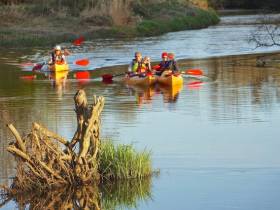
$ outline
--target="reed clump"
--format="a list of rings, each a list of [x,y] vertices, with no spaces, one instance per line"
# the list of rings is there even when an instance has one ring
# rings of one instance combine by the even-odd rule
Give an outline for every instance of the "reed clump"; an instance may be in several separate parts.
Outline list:
[[[120,144],[116,145],[110,140],[102,141],[100,146],[99,163],[99,172],[101,176],[101,179],[106,180],[111,180],[134,179],[142,179],[145,177],[151,176],[153,172],[152,168],[151,159],[151,153],[145,150],[141,152],[135,150],[132,145],[128,145]]]

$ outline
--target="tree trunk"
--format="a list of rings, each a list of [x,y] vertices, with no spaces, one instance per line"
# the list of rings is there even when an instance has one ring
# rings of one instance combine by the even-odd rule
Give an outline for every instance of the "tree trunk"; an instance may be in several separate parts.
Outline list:
[[[50,188],[54,186],[67,185],[77,185],[95,182],[99,180],[97,155],[99,150],[100,116],[104,106],[104,97],[99,97],[98,99],[94,96],[92,105],[88,105],[86,95],[84,90],[80,90],[74,95],[75,106],[75,110],[77,118],[77,129],[71,142],[69,142],[65,139],[57,134],[50,131],[38,123],[33,123],[31,132],[25,137],[21,137],[14,126],[11,124],[7,125],[15,137],[15,141],[8,146],[7,150],[15,156],[17,161],[17,173],[10,190],[11,193],[16,193],[19,191],[26,191]],[[75,152],[74,147],[78,142],[79,146],[79,151]]]

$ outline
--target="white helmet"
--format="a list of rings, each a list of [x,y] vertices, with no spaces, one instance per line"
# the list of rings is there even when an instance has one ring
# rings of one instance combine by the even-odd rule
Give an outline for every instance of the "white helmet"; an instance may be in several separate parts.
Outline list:
[[[56,45],[54,49],[57,50],[61,51],[59,50],[61,50],[61,46],[60,45]]]

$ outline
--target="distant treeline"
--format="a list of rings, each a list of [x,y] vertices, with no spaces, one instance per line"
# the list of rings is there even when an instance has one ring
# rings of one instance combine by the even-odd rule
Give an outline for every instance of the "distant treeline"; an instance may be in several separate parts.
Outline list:
[[[209,4],[213,7],[219,9],[261,9],[276,10],[280,10],[280,0],[237,0],[209,0]]]

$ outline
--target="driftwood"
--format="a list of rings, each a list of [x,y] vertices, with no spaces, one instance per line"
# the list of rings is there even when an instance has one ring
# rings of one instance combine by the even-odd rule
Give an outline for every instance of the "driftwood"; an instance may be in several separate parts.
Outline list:
[[[92,105],[88,105],[86,95],[83,90],[79,90],[75,95],[74,99],[75,103],[75,110],[77,117],[77,129],[71,142],[69,142],[62,137],[50,131],[43,126],[37,123],[33,123],[31,132],[26,137],[21,137],[15,127],[11,124],[7,125],[15,137],[15,141],[8,146],[7,150],[16,157],[17,165],[17,172],[13,182],[10,188],[11,193],[16,192],[29,191],[54,187],[65,185],[81,185],[94,182],[97,183],[99,179],[97,157],[99,149],[100,117],[104,104],[104,98],[94,96]],[[75,149],[77,144],[79,144],[78,149]]]

